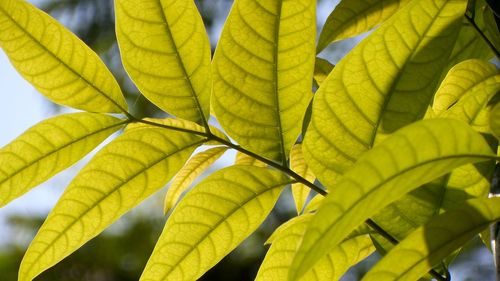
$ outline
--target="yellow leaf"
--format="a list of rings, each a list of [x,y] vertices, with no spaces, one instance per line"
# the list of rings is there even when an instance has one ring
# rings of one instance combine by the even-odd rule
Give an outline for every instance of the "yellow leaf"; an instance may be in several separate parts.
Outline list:
[[[125,121],[106,115],[90,113],[75,113],[57,116],[43,121],[29,129],[9,144],[0,150],[0,206],[3,206],[59,172],[70,166],[79,160],[110,135],[124,125]]]
[[[202,19],[193,0],[176,1],[172,0],[116,0],[115,4],[117,27],[117,35],[123,63],[128,73],[139,89],[145,96],[160,108],[173,115],[208,126],[209,111],[211,88],[211,76],[210,67],[211,51],[209,42]]]
[[[164,213],[168,213],[178,200],[183,192],[188,188],[195,179],[199,176],[217,160],[222,156],[227,149],[227,147],[215,147],[194,155],[177,174],[172,181],[168,190],[165,200]]]
[[[252,157],[238,151],[236,154],[235,165],[250,165],[260,167],[265,167],[268,165]]]
[[[334,65],[332,64],[327,60],[317,57],[315,63],[314,76],[314,80],[319,87],[329,74],[330,74],[334,67]]]
[[[0,45],[3,49],[18,72],[40,92],[56,103],[92,112],[127,112],[127,105],[118,84],[110,72],[96,54],[79,39],[51,17],[23,0],[1,0],[0,5]]]
[[[141,277],[141,281],[180,280],[196,280],[242,242],[247,237],[261,224],[272,209],[285,185],[292,181],[278,171],[252,166],[233,166],[215,172],[197,185],[180,201],[169,218]]]
[[[289,267],[292,263],[295,251],[296,251],[311,219],[312,214],[307,214],[295,218],[280,226],[271,236],[268,241],[272,244],[257,274],[256,281],[264,281],[287,280]],[[373,252],[375,249],[367,232],[357,232],[352,234],[318,262],[301,280],[314,281],[326,281],[339,280],[348,269],[364,259]]]
[[[76,250],[89,240],[96,236],[117,219],[166,184],[184,164],[196,147],[202,144],[204,140],[197,136],[156,127],[143,127],[127,130],[119,137],[99,151],[91,161],[80,172],[70,184],[56,205],[52,210],[29,247],[21,264],[19,276],[19,281],[29,281]]]
[[[299,175],[304,178],[310,182],[314,182],[315,176],[312,171],[307,165],[303,157],[301,144],[296,144],[292,149],[290,156],[290,163],[291,169]],[[292,189],[292,193],[296,207],[297,213],[300,214],[305,205],[307,199],[310,192],[310,188],[300,183],[293,183],[291,189]]]
[[[226,22],[213,60],[214,82],[212,105],[217,118],[227,133],[242,146],[273,160],[285,162],[292,147],[300,133],[303,117],[312,95],[312,79],[315,57],[315,0],[284,1],[280,0],[236,0]]]
[[[466,0],[416,0],[409,3],[359,44],[338,63],[316,93],[313,104],[313,114],[303,144],[304,157],[320,181],[327,187],[333,186],[341,174],[351,167],[361,154],[370,149],[388,135],[400,128],[422,118],[434,94],[437,81],[436,76],[441,74],[441,67],[445,66],[459,30],[466,4]]]
[[[340,40],[356,36],[373,28],[385,21],[402,7],[403,7],[411,0],[342,0],[335,8],[333,12],[328,17],[321,32],[318,43],[317,52],[319,53],[331,43]]]

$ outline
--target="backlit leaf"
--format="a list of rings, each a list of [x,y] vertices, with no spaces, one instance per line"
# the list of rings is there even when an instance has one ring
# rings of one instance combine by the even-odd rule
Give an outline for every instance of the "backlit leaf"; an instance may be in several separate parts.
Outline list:
[[[289,221],[276,230],[268,241],[272,244],[268,251],[256,277],[256,281],[264,281],[287,280],[288,276],[288,270],[293,260],[293,255],[299,245],[307,227],[307,223],[311,220],[311,214],[307,214],[293,219]],[[349,268],[365,258],[375,250],[371,241],[367,233],[353,233],[350,237],[346,239],[337,247],[320,260],[301,280],[326,280],[324,281],[338,280]]]
[[[51,17],[23,0],[1,0],[0,5],[0,45],[18,72],[39,91],[55,103],[93,112],[127,112],[127,107],[125,100],[118,84],[110,72],[96,54],[79,39]]]
[[[299,175],[304,178],[310,182],[314,182],[315,177],[311,169],[307,165],[303,157],[302,150],[302,145],[296,144],[292,149],[290,156],[290,163],[291,169]],[[311,189],[303,184],[299,183],[294,183],[291,187],[294,200],[296,208],[298,214],[300,214],[305,205],[307,199]]]
[[[154,0],[117,0],[115,3],[117,23],[117,36],[124,66],[131,77],[143,94],[156,105],[167,112],[182,118],[203,124],[208,121],[211,87],[210,61],[211,55],[210,46],[203,22],[194,1]]]
[[[315,57],[315,36],[316,30],[315,17],[316,1],[311,0],[286,1],[282,0],[235,0],[225,25],[213,59],[214,80],[212,105],[218,119],[226,132],[242,146],[273,160],[284,162],[288,158],[288,154],[300,133],[303,117],[312,95],[312,79]]]
[[[0,206],[3,206],[59,172],[70,166],[87,154],[110,135],[124,125],[125,121],[106,115],[90,113],[75,113],[57,116],[43,121],[29,129],[9,144],[0,150]]]
[[[447,110],[453,107],[457,108],[456,103],[463,97],[469,95],[469,99],[474,98],[479,101],[485,98],[481,99],[477,96],[486,96],[486,102],[480,102],[486,104],[489,100],[500,88],[500,73],[496,66],[485,61],[474,59],[470,59],[462,62],[454,66],[448,73],[442,82],[435,95],[432,108],[438,116]],[[478,103],[468,99],[462,106],[467,106],[471,102],[471,106]],[[476,117],[477,113],[472,113],[467,115],[471,117]],[[477,110],[481,110],[484,106],[480,106]]]
[[[341,0],[327,19],[324,25],[319,38],[317,50],[318,54],[332,42],[356,36],[371,29],[385,21],[402,7],[403,7],[411,0]]]
[[[314,75],[313,76],[314,80],[318,86],[322,84],[322,83],[334,68],[334,65],[332,64],[327,60],[317,57],[315,63]]]
[[[250,165],[260,167],[265,167],[268,165],[252,157],[238,151],[236,154],[235,163],[233,164],[238,165]]]
[[[186,194],[176,207],[168,220],[162,233],[141,277],[140,281],[167,280],[196,280],[225,256],[254,231],[263,221],[272,209],[285,185],[292,182],[278,171],[252,166],[233,166],[217,171],[208,177]]]
[[[402,127],[423,117],[434,93],[437,79],[446,63],[460,26],[465,8],[466,1],[424,0],[417,0],[409,3],[358,45],[338,63],[315,95],[312,119],[304,141],[303,148],[305,158],[317,177],[327,187],[334,185],[339,175],[343,174],[357,159],[360,155],[389,134]]]
[[[500,140],[500,103],[497,103],[497,104],[493,109],[491,112],[490,119],[490,126],[491,130],[498,140]]]
[[[58,262],[76,250],[89,240],[96,236],[117,219],[166,184],[184,164],[196,147],[202,144],[203,139],[193,135],[164,129],[156,127],[140,127],[127,130],[119,137],[102,149],[80,172],[70,184],[47,218],[29,247],[21,264],[19,281],[31,280],[45,270]]]
[[[476,199],[463,202],[452,209],[435,218],[424,226],[418,229],[401,242],[369,271],[362,280],[365,281],[374,280],[378,281],[393,280],[416,280],[423,276],[434,266],[438,265],[441,261],[444,258],[494,222],[500,220],[500,198],[491,198],[489,199]]]
[[[218,159],[222,156],[227,149],[227,147],[214,147],[201,152],[193,156],[176,175],[172,181],[168,190],[165,200],[164,213],[168,213],[178,200],[182,194],[193,182],[200,175]]]
[[[349,232],[382,209],[414,189],[465,164],[487,160],[495,157],[488,145],[480,134],[474,131],[463,122],[450,119],[431,119],[418,122],[402,129],[388,137],[381,143],[365,154],[339,181],[330,191],[316,213],[310,224],[295,258],[291,271],[291,280],[297,280],[303,275],[320,259],[343,240]]]

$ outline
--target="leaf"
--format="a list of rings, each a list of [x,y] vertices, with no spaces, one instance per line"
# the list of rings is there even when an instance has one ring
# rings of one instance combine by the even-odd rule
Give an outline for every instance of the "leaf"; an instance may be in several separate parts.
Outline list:
[[[315,0],[286,1],[280,0],[235,0],[221,35],[213,60],[214,82],[212,105],[218,120],[226,132],[242,146],[265,157],[284,163],[301,130],[302,120],[312,95],[312,79],[315,57]]]
[[[491,130],[498,140],[500,140],[500,103],[497,103],[497,104],[493,109],[491,112],[490,119],[490,126]]]
[[[470,59],[462,62],[456,65],[449,71],[436,92],[432,108],[438,116],[448,110],[455,106],[460,99],[468,96],[477,100],[481,100],[478,95],[486,97],[486,102],[480,102],[486,104],[497,91],[500,90],[500,73],[496,66],[485,61],[474,59]],[[462,104],[463,106],[473,105],[479,103],[470,100]],[[477,113],[467,115],[471,117],[476,117]],[[479,106],[476,110],[481,110],[484,106]],[[485,92],[488,94],[483,94]]]
[[[492,198],[490,199],[477,199],[466,201],[461,204],[437,217],[424,226],[419,228],[399,244],[380,261],[364,276],[363,281],[375,280],[379,281],[388,280],[416,280],[425,274],[434,266],[438,264],[444,258],[471,239],[476,234],[487,228],[490,223],[500,220],[500,198]]]
[[[177,174],[172,181],[168,190],[165,200],[164,213],[167,214],[171,210],[182,194],[193,182],[200,175],[218,159],[222,156],[227,149],[227,147],[214,147],[194,155]]]
[[[125,121],[106,115],[90,113],[75,113],[62,115],[42,121],[25,132],[0,150],[0,206],[3,206],[78,161],[114,132],[124,125]]]
[[[329,74],[330,74],[334,67],[334,65],[332,64],[327,60],[317,57],[315,63],[314,75],[313,76],[314,80],[319,87]]]
[[[23,0],[1,0],[0,5],[0,46],[5,52],[18,72],[40,92],[55,103],[93,112],[127,112],[127,105],[118,84],[110,72],[96,54],[79,39],[51,17]]]
[[[292,262],[294,253],[299,245],[302,238],[306,230],[307,224],[311,218],[311,214],[307,214],[292,219],[276,230],[268,241],[272,244],[257,274],[256,281],[264,281],[287,280],[288,274],[288,269]],[[320,260],[316,266],[305,276],[300,280],[323,280],[327,281],[334,280],[339,280],[342,275],[352,266],[363,260],[375,250],[367,233],[353,233],[337,247]]]
[[[167,112],[185,119],[207,125],[209,113],[211,86],[210,62],[211,56],[210,44],[200,15],[193,1],[153,0],[116,0],[115,4],[117,23],[117,37],[124,66],[132,79],[144,95],[156,105]]]
[[[332,42],[356,36],[364,32],[368,31],[389,18],[401,8],[405,6],[411,0],[342,0],[337,5],[333,11],[328,17],[324,25],[319,38],[317,49],[318,54]]]
[[[360,155],[389,134],[406,125],[422,118],[434,93],[437,79],[446,63],[458,32],[466,1],[426,0],[417,0],[409,3],[357,46],[339,62],[317,92],[313,104],[313,115],[303,145],[304,157],[320,181],[327,187],[333,186],[340,175],[350,168]]]
[[[144,281],[163,280],[196,280],[225,256],[254,231],[263,221],[272,209],[285,185],[292,182],[278,171],[252,166],[233,166],[217,171],[208,177],[186,194],[176,207],[168,220],[142,275],[140,280]]]
[[[404,195],[425,183],[445,174],[462,165],[496,158],[482,136],[462,122],[451,119],[432,119],[417,122],[402,129],[388,137],[381,143],[365,154],[339,181],[326,197],[310,224],[295,258],[291,270],[291,280],[297,280],[322,257],[341,242],[347,234],[373,215]]]
[[[290,163],[291,169],[299,175],[304,178],[310,182],[314,182],[315,178],[314,174],[308,166],[303,157],[302,152],[302,147],[300,144],[296,144],[292,149],[290,156]],[[300,214],[306,203],[308,196],[310,192],[310,188],[300,183],[294,183],[291,187],[294,200],[297,212],[297,214]]]
[[[184,164],[196,147],[203,143],[203,139],[193,135],[150,126],[128,129],[122,135],[106,146],[87,164],[70,184],[56,205],[52,210],[29,247],[21,264],[19,281],[33,280],[32,279],[76,250],[89,240],[96,236],[117,219],[166,184]]]
[[[260,167],[265,167],[268,165],[256,159],[238,151],[236,154],[235,165],[250,165]]]

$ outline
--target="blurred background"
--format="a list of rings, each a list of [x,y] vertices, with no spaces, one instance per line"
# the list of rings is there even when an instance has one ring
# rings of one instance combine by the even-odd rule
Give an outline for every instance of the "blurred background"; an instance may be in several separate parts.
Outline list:
[[[39,276],[36,280],[67,281],[125,281],[138,279],[166,220],[163,214],[164,189],[125,216],[98,237],[56,266]],[[121,64],[114,29],[113,0],[30,0],[33,4],[55,17],[96,51],[109,67],[119,82],[136,117],[160,117],[165,115],[142,96],[128,78]],[[71,179],[88,160],[90,155],[71,168],[53,178],[0,210],[0,281],[17,280],[17,271],[24,252],[40,225]],[[7,144],[29,127],[46,118],[72,110],[55,105],[40,95],[16,73],[0,49],[0,66],[2,99],[0,103],[0,146]],[[277,207],[262,226],[238,248],[205,275],[201,280],[253,280],[267,248],[264,243],[272,231],[284,221],[294,216],[291,194],[284,193]],[[473,240],[452,265],[453,280],[493,280],[494,272],[491,253],[477,240]],[[223,24],[231,5],[232,0],[196,0],[203,18],[214,50]],[[361,38],[355,38],[333,44],[320,55],[336,64]],[[336,4],[338,0],[319,0],[318,5],[318,31]],[[379,257],[374,254],[369,259],[347,273],[342,280],[357,280]],[[234,158],[234,153],[228,152],[211,168],[210,172],[230,164]]]

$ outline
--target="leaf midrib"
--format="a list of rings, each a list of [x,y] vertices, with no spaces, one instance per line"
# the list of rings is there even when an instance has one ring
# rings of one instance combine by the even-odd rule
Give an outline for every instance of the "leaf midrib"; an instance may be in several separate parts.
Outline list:
[[[210,133],[208,122],[202,109],[201,104],[192,83],[191,78],[188,74],[182,57],[179,52],[177,44],[171,32],[170,28],[170,24],[167,19],[167,16],[165,12],[165,8],[161,0],[156,1],[161,10],[160,16],[161,14],[162,19],[165,23],[165,30],[170,40],[174,46],[175,56],[176,57],[184,75],[188,79],[186,79],[188,83],[191,95],[194,100],[196,104],[196,108],[201,119],[203,125],[206,131]],[[197,27],[192,27],[195,28]]]
[[[90,82],[87,78],[82,76],[79,72],[72,68],[44,45],[39,42],[34,36],[23,27],[4,9],[2,5],[0,5],[0,11],[16,26],[31,40],[37,44],[41,48],[54,59],[66,67],[66,69],[86,83],[113,104],[126,115],[128,114],[128,111],[126,110],[113,99],[96,86],[94,83]],[[58,29],[62,28],[58,23]],[[86,45],[82,48],[86,49],[88,48]],[[70,37],[76,35],[69,34]],[[77,40],[81,40],[77,37],[76,38]],[[86,53],[89,51],[85,49]],[[65,35],[68,36],[68,34]]]

